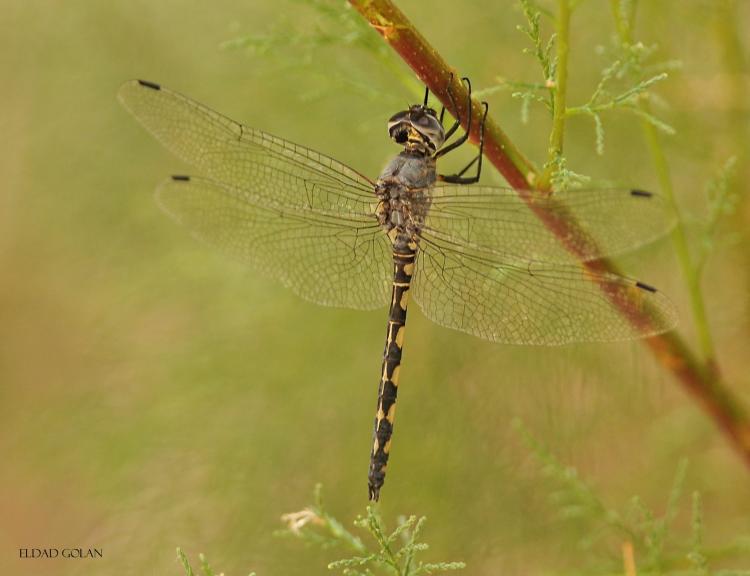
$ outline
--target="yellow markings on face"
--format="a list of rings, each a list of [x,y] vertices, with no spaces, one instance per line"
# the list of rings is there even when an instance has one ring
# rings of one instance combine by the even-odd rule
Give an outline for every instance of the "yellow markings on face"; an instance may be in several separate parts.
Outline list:
[[[404,265],[403,270],[406,275],[410,277],[413,275],[414,269],[415,266],[413,262],[412,263],[406,264]]]
[[[396,345],[397,345],[399,349],[403,348],[404,333],[404,326],[400,326],[397,332],[396,337]]]
[[[399,303],[402,310],[406,311],[408,303],[409,290],[407,289],[402,292],[401,299]]]

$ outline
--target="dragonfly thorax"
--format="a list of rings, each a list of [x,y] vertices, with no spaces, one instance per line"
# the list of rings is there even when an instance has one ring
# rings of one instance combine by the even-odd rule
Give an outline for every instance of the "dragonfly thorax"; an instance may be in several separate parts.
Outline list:
[[[432,155],[441,147],[445,139],[445,133],[442,125],[438,119],[435,110],[423,105],[413,105],[407,110],[399,112],[390,118],[388,122],[388,129],[390,137],[396,142],[404,146],[406,150],[423,155]]]
[[[378,221],[388,234],[395,246],[404,245],[408,242],[417,242],[430,206],[429,187],[433,185],[436,179],[436,165],[434,157],[417,155],[405,150],[393,159],[384,169],[376,183],[375,192],[380,201],[377,211]]]

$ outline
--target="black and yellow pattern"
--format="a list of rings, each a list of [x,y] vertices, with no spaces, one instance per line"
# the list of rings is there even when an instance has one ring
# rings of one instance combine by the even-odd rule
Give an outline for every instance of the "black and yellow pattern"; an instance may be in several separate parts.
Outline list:
[[[410,286],[414,270],[416,254],[416,246],[412,245],[401,251],[393,250],[394,275],[387,332],[379,390],[368,479],[370,500],[377,501],[384,482],[389,454],[394,421],[400,368]]]
[[[580,264],[647,243],[670,229],[673,211],[657,195],[636,189],[578,189],[539,198],[537,192],[477,185],[481,154],[461,172],[438,179],[435,160],[466,141],[466,133],[444,147],[459,123],[444,132],[440,116],[425,103],[399,112],[388,121],[389,136],[405,149],[388,164],[376,181],[319,152],[234,121],[182,95],[152,82],[133,80],[120,87],[119,100],[164,146],[202,171],[203,177],[174,176],[157,189],[158,205],[200,239],[270,275],[302,297],[317,304],[370,310],[386,306],[391,291],[387,337],[381,372],[368,482],[370,499],[377,500],[385,478],[391,443],[408,300],[411,295],[429,320],[498,343],[557,345],[587,341],[613,341],[650,336],[671,329],[677,321],[674,306],[650,285]],[[564,240],[549,231],[572,216],[585,233]],[[476,161],[476,177],[461,176]],[[529,206],[524,198],[536,197]]]

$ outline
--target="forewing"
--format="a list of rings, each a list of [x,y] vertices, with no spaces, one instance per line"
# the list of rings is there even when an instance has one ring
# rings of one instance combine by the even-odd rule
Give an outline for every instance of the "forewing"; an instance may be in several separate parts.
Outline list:
[[[572,251],[578,254],[578,259],[589,260],[628,251],[650,242],[666,234],[674,226],[674,218],[661,197],[649,192],[620,188],[582,190],[577,189],[556,193],[549,197],[540,197],[538,192],[527,192],[534,196],[533,209],[511,188],[438,184],[432,190],[432,205],[424,226],[426,231],[442,241],[475,246],[516,257],[563,263],[573,263]],[[565,236],[564,243],[542,222],[563,223],[574,217],[583,234]]]
[[[459,247],[426,233],[421,240],[415,269],[413,294],[426,316],[435,322],[491,341],[514,344],[556,345],[590,341],[615,341],[644,337],[670,330],[676,323],[676,313],[670,301],[650,286],[614,274],[593,272],[580,265],[551,263],[517,258],[471,247]]]
[[[372,309],[384,306],[388,303],[391,278],[391,244],[373,218],[364,216],[334,214],[314,209],[299,210],[292,208],[277,209],[254,202],[254,195],[202,178],[176,176],[162,184],[157,190],[157,202],[167,213],[190,230],[198,238],[276,278],[304,299],[323,305],[363,309]]]
[[[178,93],[147,81],[133,80],[121,86],[118,96],[123,105],[166,147],[183,160],[201,169],[204,175],[230,188],[241,190],[254,201],[269,206],[280,206],[286,209],[318,209],[331,212],[372,213],[374,200],[373,185],[368,179],[350,168],[322,154],[255,129],[244,126]]]

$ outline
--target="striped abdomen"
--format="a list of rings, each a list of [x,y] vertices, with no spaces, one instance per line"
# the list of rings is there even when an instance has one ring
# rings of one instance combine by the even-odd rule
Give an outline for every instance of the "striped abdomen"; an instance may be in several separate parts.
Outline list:
[[[411,246],[393,250],[394,267],[394,275],[386,340],[378,395],[377,410],[374,427],[373,442],[368,479],[370,500],[378,501],[380,488],[383,486],[390,449],[398,387],[398,380],[401,360],[409,291],[416,255],[416,246]]]

